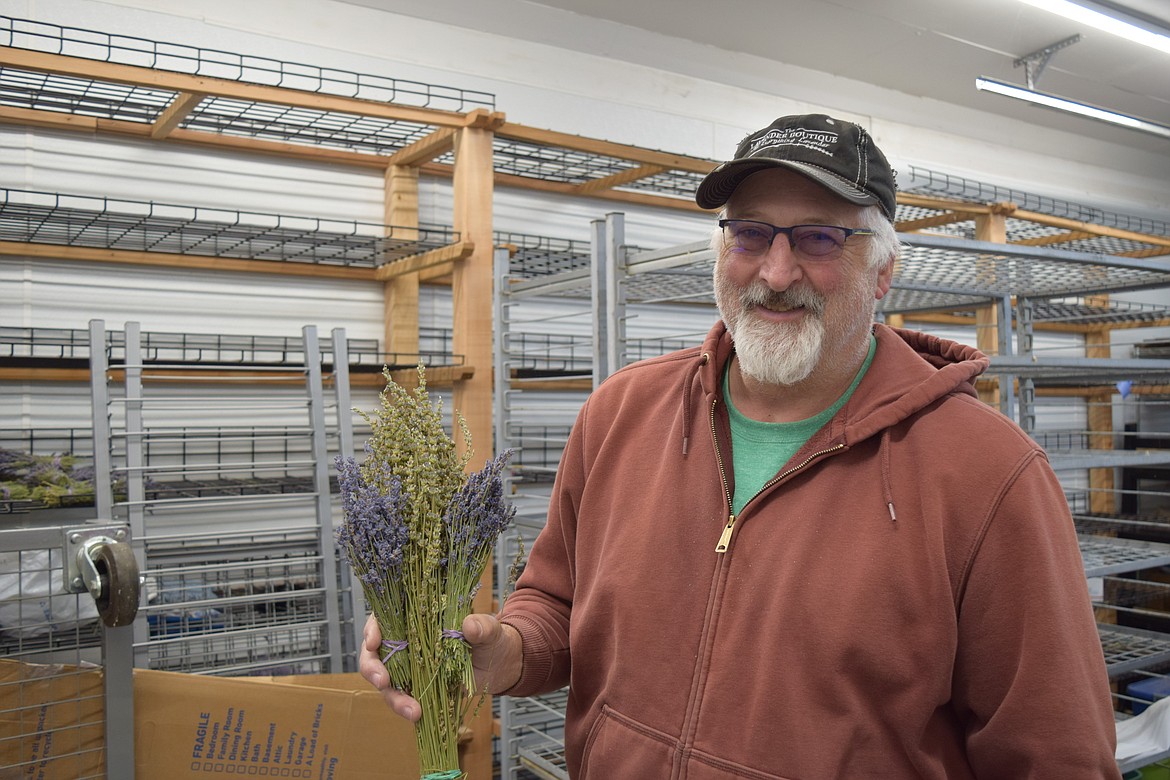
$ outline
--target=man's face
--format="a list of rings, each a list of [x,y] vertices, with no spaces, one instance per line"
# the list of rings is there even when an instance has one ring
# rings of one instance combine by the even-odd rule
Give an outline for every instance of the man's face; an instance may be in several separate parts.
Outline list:
[[[716,263],[714,275],[716,302],[734,340],[741,370],[751,378],[768,384],[793,385],[807,378],[821,366],[834,367],[830,361],[844,361],[844,366],[854,366],[868,347],[868,334],[873,320],[874,302],[888,290],[891,273],[889,265],[871,270],[867,263],[870,236],[852,235],[838,254],[811,258],[792,248],[787,236],[780,233],[762,255],[752,256],[738,249],[734,241],[728,239]],[[763,170],[747,178],[734,192],[726,207],[727,219],[753,220],[783,227],[806,224],[861,228],[863,208],[849,203],[798,173],[779,168]]]

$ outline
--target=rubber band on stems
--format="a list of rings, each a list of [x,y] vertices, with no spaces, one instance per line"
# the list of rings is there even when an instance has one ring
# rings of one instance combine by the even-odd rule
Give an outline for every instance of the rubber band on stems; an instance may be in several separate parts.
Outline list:
[[[383,664],[387,664],[393,655],[398,652],[407,648],[408,642],[404,640],[383,640],[382,645],[383,647],[388,648],[389,651],[382,660]]]

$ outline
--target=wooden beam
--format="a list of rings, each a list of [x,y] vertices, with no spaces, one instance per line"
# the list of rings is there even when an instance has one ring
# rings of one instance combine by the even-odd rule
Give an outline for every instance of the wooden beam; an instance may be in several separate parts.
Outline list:
[[[161,112],[153,124],[149,134],[152,139],[161,139],[169,135],[190,113],[206,96],[200,93],[183,92],[177,95],[168,107]]]
[[[468,364],[486,368],[453,385],[452,406],[461,413],[470,432],[474,453],[468,463],[470,469],[477,470],[493,456],[494,433],[492,392],[493,378],[493,243],[493,131],[481,126],[470,126],[459,130],[455,150],[456,166],[453,183],[453,220],[455,229],[472,250],[468,255],[454,262],[452,284],[453,316],[452,346],[455,353],[463,355]],[[493,763],[491,706],[486,703],[468,717],[474,735],[462,755],[463,768],[471,778],[490,778]],[[483,612],[490,611],[493,588],[493,570],[489,565],[480,580],[480,590],[473,602],[473,610]],[[465,450],[461,440],[457,437],[457,450]]]
[[[972,218],[970,214],[947,211],[936,215],[913,220],[900,221],[896,225],[897,230],[904,232],[913,232],[969,220]]]
[[[456,131],[452,128],[439,128],[428,135],[403,148],[386,158],[386,162],[391,166],[405,167],[410,166],[417,166],[423,163],[431,161],[451,151],[454,145]]]
[[[449,388],[474,376],[476,372],[474,367],[469,365],[457,366],[426,366],[426,378],[428,387]],[[350,373],[352,386],[385,388],[385,381],[382,373]],[[409,389],[417,386],[417,368],[391,370],[390,375],[395,383]]]
[[[241,259],[185,254],[108,249],[6,241],[0,241],[0,256],[10,256],[73,261],[102,262],[133,265],[205,270],[273,274],[292,276],[354,280],[375,280],[375,269],[371,268],[277,261]]]
[[[492,131],[494,133],[506,124],[506,118],[503,112],[490,111],[486,108],[480,107],[473,110],[464,115],[464,119],[463,126],[467,128],[473,128]]]
[[[396,273],[383,284],[384,304],[384,343],[386,353],[419,354],[419,274],[415,273]],[[403,238],[417,238],[419,190],[418,168],[410,165],[390,165],[385,173],[384,206],[385,223],[389,230],[404,233]],[[447,133],[453,138],[455,132],[444,129],[438,133]]]
[[[1142,250],[1135,250],[1116,253],[1112,256],[1121,257],[1139,258],[1154,257],[1164,257],[1170,254],[1170,249],[1163,247],[1155,247]]]
[[[453,263],[430,267],[420,271],[418,275],[421,284],[425,284],[433,286],[451,287],[453,280]]]
[[[176,129],[165,139],[170,141],[216,147],[249,154],[257,154],[304,160],[327,165],[340,165],[378,170],[384,169],[386,158],[377,154],[344,150],[313,145],[274,141],[247,137],[226,135],[185,129]]]
[[[1086,396],[1087,427],[1090,433],[1089,448],[1096,450],[1114,450],[1113,435],[1113,415],[1112,396],[1116,390],[1110,388],[1107,392]],[[1111,514],[1117,512],[1114,472],[1113,468],[1093,468],[1088,470],[1090,511],[1099,514]],[[1085,333],[1085,357],[1098,359],[1111,357],[1111,343],[1110,332],[1106,327]]]
[[[1056,217],[1035,212],[1019,210],[1015,213],[1015,217],[1039,224],[1082,232],[1095,236],[1110,237],[1158,246],[1165,247],[1170,251],[1170,237],[1147,234],[1099,225],[1082,221]]]
[[[1039,236],[1013,241],[1013,245],[1030,246],[1045,246],[1055,244],[1066,243],[1095,237],[1093,234],[1082,231],[1069,231],[1063,233]]]
[[[1138,395],[1163,396],[1170,395],[1170,384],[1159,384],[1155,385],[1136,385],[1131,388],[1131,394]]]
[[[509,382],[512,389],[531,391],[548,391],[557,392],[572,391],[591,392],[593,388],[593,380],[589,378],[561,378],[550,377],[539,379],[522,379],[514,378]]]
[[[666,169],[686,171],[705,175],[717,165],[717,161],[644,149],[639,147],[548,130],[543,130],[506,122],[495,131],[501,137],[542,145],[568,149],[660,166]]]
[[[984,353],[990,355],[998,353],[1000,328],[1011,329],[1011,322],[1000,322],[1000,308],[994,305],[980,306],[976,311],[976,346]],[[1006,220],[1003,214],[989,208],[987,213],[977,215],[975,219],[976,236],[978,240],[1000,243],[1006,242]],[[998,408],[1004,393],[1012,392],[1012,388],[1004,388],[998,379],[993,379],[994,389],[976,389],[981,401]],[[987,273],[993,273],[994,269],[989,266],[984,268],[984,261],[976,259],[976,275],[979,279]]]
[[[590,197],[625,203],[693,212],[711,214],[712,212],[702,209],[690,198],[679,198],[645,193],[609,190],[588,193]],[[570,196],[579,194],[576,189],[577,185],[505,174],[496,173],[494,179],[497,186],[507,186]]]
[[[5,106],[0,106],[0,121],[9,124],[47,128],[56,130],[60,129],[94,133],[98,131],[104,121],[94,117],[56,112]],[[136,123],[122,122],[120,124],[137,128],[144,127]]]
[[[375,271],[375,278],[386,281],[399,275],[415,273],[440,265],[448,265],[454,262],[471,256],[475,250],[475,245],[467,240],[458,243],[449,245],[391,262],[381,266]]]
[[[574,187],[577,194],[588,195],[604,190],[630,183],[667,170],[664,166],[653,165],[643,165],[604,177],[585,182]]]
[[[88,368],[55,368],[33,367],[0,367],[0,381],[11,382],[61,382],[90,383],[90,372]]]

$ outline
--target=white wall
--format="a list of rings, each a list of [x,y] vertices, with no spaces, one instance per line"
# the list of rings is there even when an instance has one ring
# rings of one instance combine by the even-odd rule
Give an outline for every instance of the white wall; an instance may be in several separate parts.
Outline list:
[[[720,160],[743,135],[781,114],[809,110],[827,110],[865,123],[901,169],[912,163],[1025,190],[1150,215],[1170,211],[1170,155],[1156,155],[1018,123],[989,122],[980,113],[812,71],[700,45],[517,0],[379,1],[394,14],[330,0],[119,0],[104,3],[88,0],[3,0],[0,13],[286,60],[492,92],[510,121]]]

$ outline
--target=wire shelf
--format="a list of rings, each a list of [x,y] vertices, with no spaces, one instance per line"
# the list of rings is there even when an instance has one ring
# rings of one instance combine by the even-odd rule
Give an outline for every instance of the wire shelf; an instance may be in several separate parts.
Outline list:
[[[374,101],[458,112],[479,108],[495,109],[495,96],[491,93],[310,65],[175,43],[154,41],[138,37],[49,24],[32,20],[0,16],[0,45],[29,50],[211,78],[222,79]]]
[[[693,196],[702,175],[689,171],[670,169],[639,177],[633,175],[643,165],[637,161],[617,156],[512,138],[498,134],[493,139],[493,168],[497,174],[514,177],[521,180],[532,180],[581,187],[612,178],[620,180],[625,176],[632,179],[606,188],[620,191],[651,194],[667,198],[689,206],[693,205]],[[454,153],[447,153],[436,160],[441,164],[454,165]]]
[[[1161,236],[1170,236],[1170,222],[1117,213],[1090,206],[987,183],[965,177],[910,165],[908,175],[899,177],[900,191],[932,195],[975,203],[1013,203],[1026,210],[1055,217]],[[1010,220],[1008,242],[1031,237],[1014,231],[1023,231],[1028,223],[1018,220]],[[899,220],[916,218],[936,213],[926,209],[913,214],[908,207],[904,215],[901,205],[897,215]]]
[[[1060,300],[1037,299],[1030,301],[1032,308],[1032,319],[1034,323],[1081,325],[1155,325],[1170,317],[1170,306],[1111,299],[1104,303],[1083,298]],[[948,312],[952,315],[975,322],[976,312],[968,309]]]
[[[590,266],[591,247],[589,242],[501,231],[495,231],[494,236],[495,246],[509,249],[510,255],[510,273],[518,278],[541,277]]]
[[[403,229],[370,223],[258,213],[65,194],[7,189],[0,190],[0,241],[106,249],[369,268],[459,241],[459,234],[446,226],[427,224]]]
[[[1098,624],[1098,630],[1110,679],[1131,672],[1144,669],[1151,669],[1163,664],[1170,663],[1170,635],[1129,627]]]
[[[433,130],[432,126],[420,123],[376,118],[354,113],[316,110],[300,107],[258,103],[224,98],[206,98],[191,110],[180,126],[184,129],[234,136],[339,149],[374,155],[388,156],[428,136]]]
[[[909,233],[899,234],[904,246],[889,292],[879,303],[878,310],[885,315],[926,311],[956,311],[999,301],[1007,297],[1065,300],[1098,293],[1148,289],[1170,286],[1170,268],[1158,262],[1036,247],[1024,247]],[[630,254],[626,261],[631,275],[626,290],[629,302],[681,301],[712,304],[711,277],[715,255],[704,240],[671,248]],[[1148,321],[1160,317],[1163,309],[1120,305],[1116,316],[1139,318]],[[1069,316],[1078,308],[1074,302],[1046,310],[1051,314]],[[588,277],[580,277],[577,295],[588,295]],[[1078,315],[1104,317],[1107,312],[1079,309]]]
[[[153,533],[145,538],[144,603],[141,609],[148,626],[148,641],[138,647],[147,653],[150,668],[216,675],[311,673],[326,671],[327,657],[325,634],[327,590],[324,585],[318,539],[312,529],[263,531],[242,529],[234,532]]]
[[[510,716],[513,728],[505,748],[511,751],[519,761],[520,765],[536,777],[548,780],[564,780],[568,778],[563,729],[564,712],[567,702],[567,690],[562,690],[522,700],[516,699],[510,700]]]
[[[1087,577],[1097,577],[1137,571],[1160,566],[1170,565],[1170,544],[1165,544],[1120,538],[1079,534],[1078,539]]]
[[[232,334],[202,334],[159,332],[143,332],[142,337],[143,362],[233,364],[237,365],[260,364],[299,366],[304,364],[304,345],[301,337],[263,336]],[[11,363],[17,360],[35,361],[88,360],[90,356],[89,334],[87,330],[58,328],[27,328],[0,326],[0,361]],[[381,363],[384,354],[379,351],[377,339],[350,339],[346,341],[350,364]],[[118,330],[107,331],[107,351],[115,362],[125,362],[125,332]],[[323,360],[332,356],[332,340],[322,337],[319,347]]]

